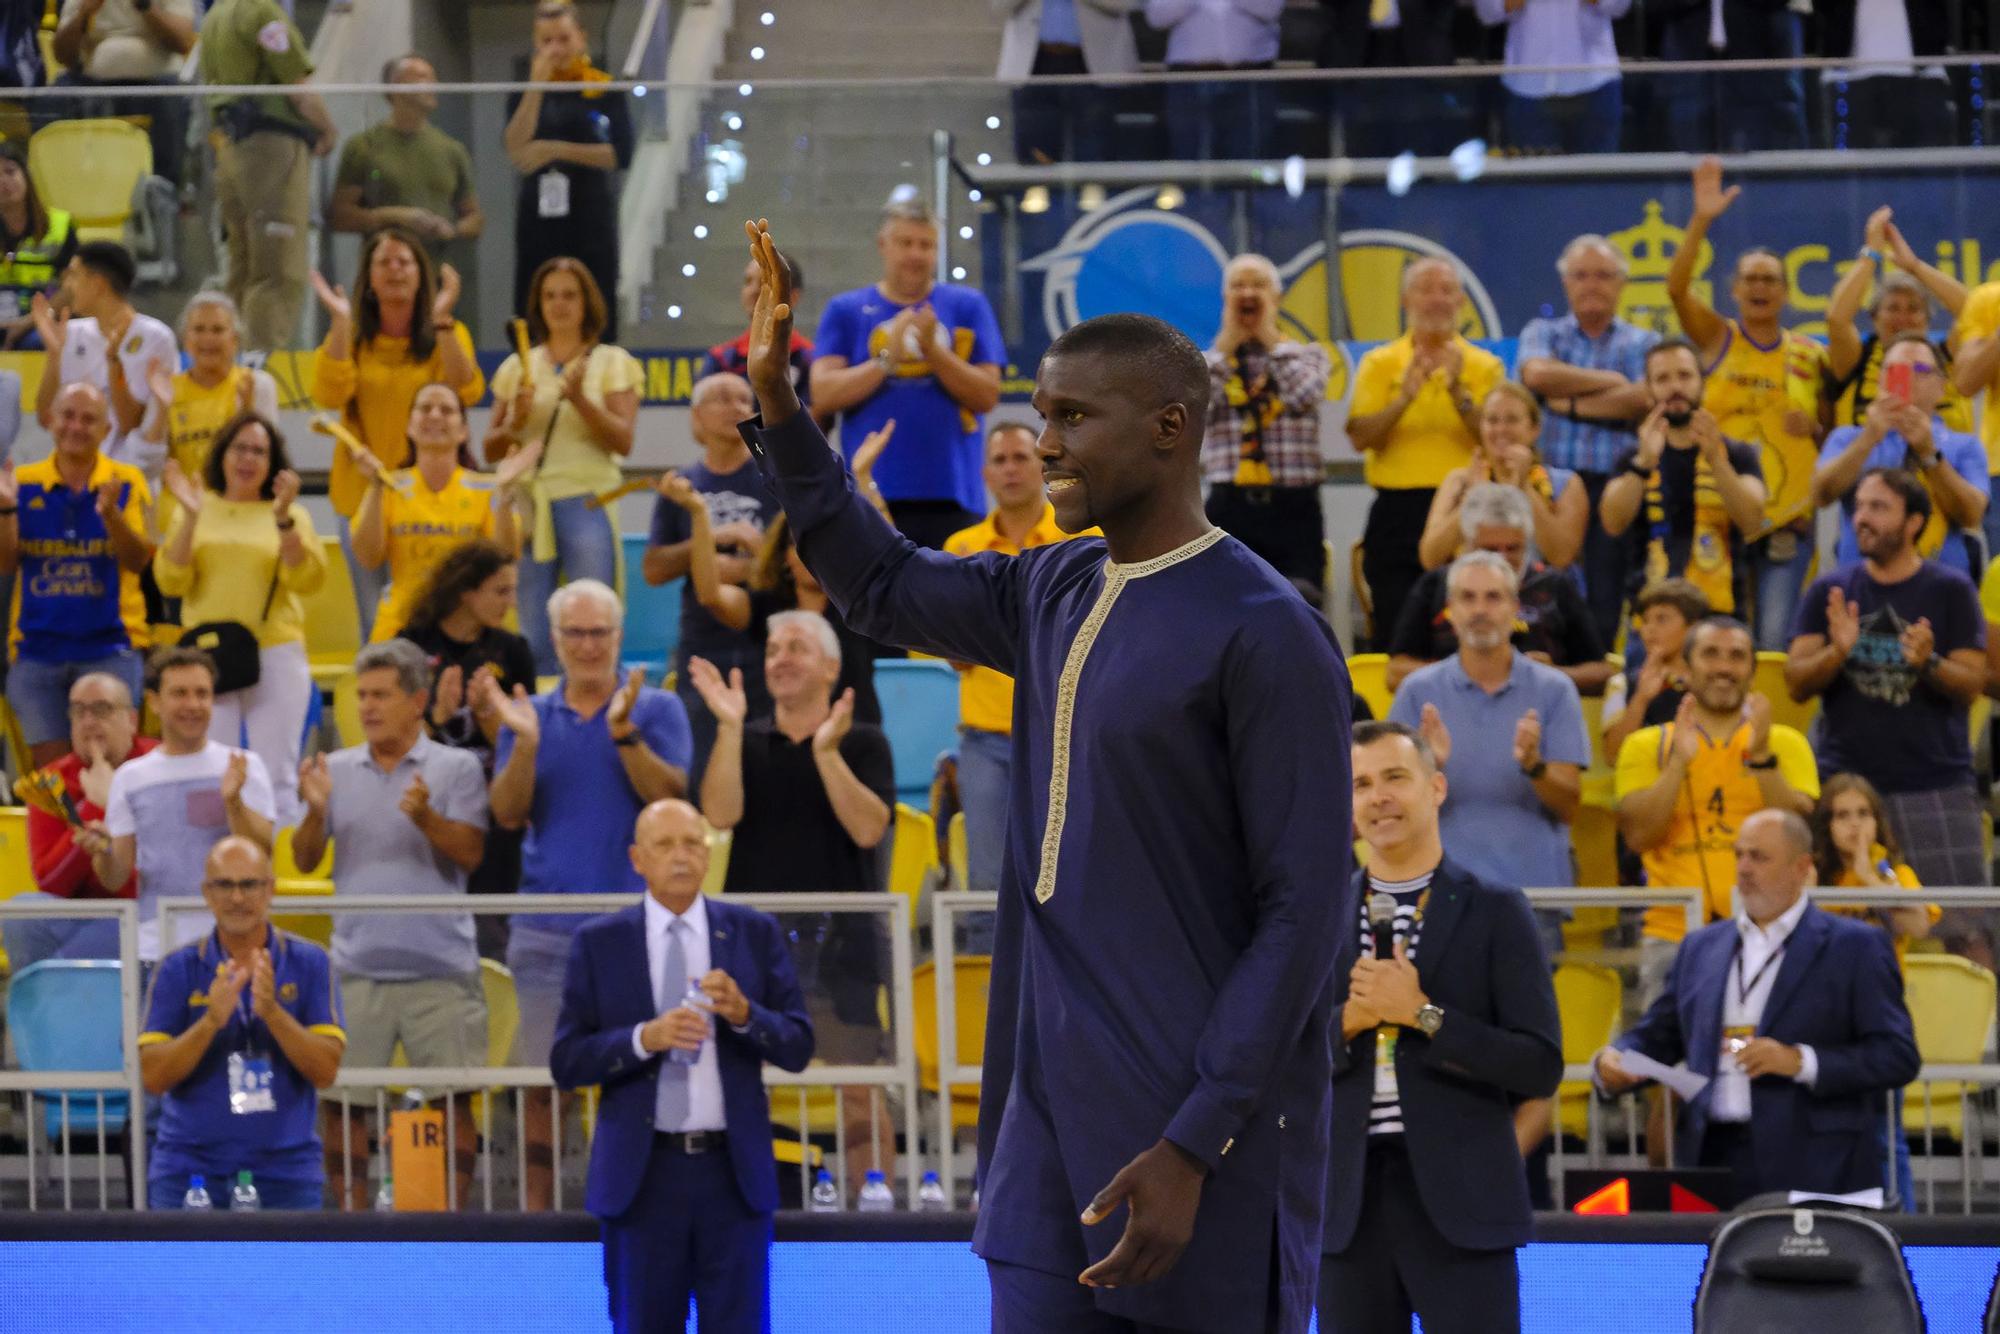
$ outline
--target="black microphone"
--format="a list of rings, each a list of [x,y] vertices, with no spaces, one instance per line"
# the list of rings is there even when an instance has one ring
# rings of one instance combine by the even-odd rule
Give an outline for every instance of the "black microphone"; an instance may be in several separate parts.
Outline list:
[[[1398,904],[1395,898],[1388,893],[1378,892],[1371,895],[1368,901],[1368,915],[1374,942],[1375,958],[1384,960],[1393,959],[1394,927]]]

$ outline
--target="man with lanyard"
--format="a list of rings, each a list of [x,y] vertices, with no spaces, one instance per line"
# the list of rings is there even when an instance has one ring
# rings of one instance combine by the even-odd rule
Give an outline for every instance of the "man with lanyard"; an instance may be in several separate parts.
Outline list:
[[[1709,250],[1706,232],[1742,191],[1739,185],[1723,190],[1721,161],[1709,156],[1698,163],[1693,174],[1694,210],[1668,276],[1668,291],[1687,338],[1696,346],[1706,379],[1702,406],[1716,417],[1724,435],[1757,445],[1765,491],[1763,524],[1749,530],[1755,591],[1755,623],[1759,650],[1782,651],[1786,645],[1793,613],[1813,557],[1811,476],[1818,456],[1818,419],[1824,352],[1817,343],[1784,329],[1780,322],[1788,298],[1785,260],[1769,248],[1753,247],[1739,253],[1730,287],[1738,318],[1725,319],[1694,288],[1693,280],[1702,255]]]
[[[1627,737],[1617,753],[1615,790],[1621,835],[1644,862],[1646,884],[1664,888],[1700,887],[1704,890],[1703,923],[1731,915],[1733,839],[1746,818],[1760,809],[1777,808],[1808,816],[1820,792],[1812,750],[1797,729],[1773,723],[1771,700],[1749,689],[1755,666],[1754,646],[1748,628],[1734,618],[1712,615],[1689,632],[1687,651],[1689,686],[1671,723],[1639,729]],[[1687,931],[1684,911],[1674,905],[1649,907],[1644,913],[1639,970],[1640,998],[1649,1002],[1663,987],[1675,952]]]
[[[1978,579],[1981,567],[1967,547],[1967,534],[1979,531],[1989,502],[1985,450],[1976,437],[1950,428],[1940,413],[1948,379],[1942,355],[1925,334],[1914,333],[1895,336],[1883,358],[1883,391],[1871,400],[1860,425],[1837,428],[1828,437],[1812,482],[1815,505],[1840,503],[1843,519],[1834,564],[1847,565],[1861,558],[1852,523],[1855,484],[1866,469],[1882,467],[1905,469],[1917,477],[1932,497],[1932,511],[1917,539],[1918,554]]]
[[[1324,593],[1324,529],[1319,493],[1323,470],[1319,440],[1319,415],[1331,370],[1327,352],[1319,345],[1282,338],[1277,320],[1281,290],[1276,267],[1262,255],[1248,254],[1235,257],[1225,269],[1223,323],[1207,356],[1211,379],[1209,420],[1202,453],[1208,520],[1228,531],[1294,583]]]
[[[275,929],[269,919],[275,884],[269,855],[254,841],[232,835],[216,843],[206,859],[201,893],[217,925],[212,935],[167,954],[154,974],[139,1046],[143,1085],[161,1099],[158,1135],[147,1174],[150,1208],[180,1209],[195,1180],[202,1180],[215,1207],[242,1207],[241,1186],[253,1186],[262,1208],[320,1209],[325,1169],[316,1125],[317,1091],[334,1083],[344,1050],[345,1033],[328,957],[318,945]]]

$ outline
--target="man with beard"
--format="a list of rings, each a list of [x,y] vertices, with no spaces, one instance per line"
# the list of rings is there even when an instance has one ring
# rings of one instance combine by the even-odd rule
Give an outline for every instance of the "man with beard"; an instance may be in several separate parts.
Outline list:
[[[1706,595],[1713,610],[1729,614],[1748,604],[1739,556],[1744,542],[1762,526],[1765,491],[1756,449],[1724,437],[1715,417],[1702,408],[1703,377],[1698,349],[1684,339],[1672,338],[1655,345],[1645,356],[1646,384],[1654,406],[1640,426],[1638,444],[1620,454],[1600,502],[1600,518],[1607,534],[1627,535],[1626,588],[1631,595],[1652,579],[1685,577]],[[1627,637],[1627,670],[1636,670],[1633,637]]]
[[[1209,489],[1205,509],[1210,521],[1231,533],[1291,581],[1324,592],[1324,532],[1319,493],[1323,470],[1319,440],[1319,413],[1331,367],[1324,347],[1283,338],[1278,321],[1281,290],[1277,268],[1264,255],[1246,254],[1234,258],[1225,269],[1222,326],[1206,356],[1210,377],[1208,426],[1202,449],[1202,472]]]
[[[1701,886],[1705,892],[1703,923],[1733,915],[1734,838],[1749,815],[1773,807],[1808,816],[1819,794],[1818,772],[1806,739],[1792,727],[1773,724],[1770,699],[1748,689],[1755,670],[1755,645],[1747,627],[1733,617],[1711,616],[1690,631],[1686,653],[1690,684],[1671,723],[1639,729],[1626,738],[1617,755],[1616,793],[1621,834],[1644,861],[1646,884],[1665,887]],[[1640,993],[1646,1003],[1659,993],[1687,927],[1685,915],[1677,905],[1646,909],[1641,942]]]
[[[1985,624],[1972,583],[1962,573],[1918,555],[1916,540],[1931,515],[1931,496],[1921,481],[1901,469],[1877,468],[1864,473],[1855,491],[1852,525],[1862,559],[1815,580],[1801,606],[1784,673],[1794,700],[1823,697],[1817,748],[1824,770],[1858,772],[1882,793],[1889,823],[1923,884],[1941,886],[1985,885],[1990,879],[1982,848],[1984,816],[1975,789],[1968,734],[1968,709],[1985,685]],[[1948,944],[1991,966],[1994,936],[1986,911],[1949,910],[1938,931]]]

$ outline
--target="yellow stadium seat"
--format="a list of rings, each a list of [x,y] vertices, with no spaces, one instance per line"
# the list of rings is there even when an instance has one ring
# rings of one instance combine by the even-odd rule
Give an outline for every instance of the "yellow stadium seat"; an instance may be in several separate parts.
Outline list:
[[[1572,827],[1571,839],[1577,862],[1577,884],[1585,886],[1613,886],[1619,883],[1616,850],[1617,826],[1612,778],[1609,774],[1591,773],[1584,776],[1580,805]]]
[[[1581,1064],[1589,1061],[1595,1052],[1610,1041],[1620,1017],[1623,1003],[1623,983],[1617,971],[1608,967],[1565,964],[1555,970],[1553,979],[1559,1010],[1564,1064]],[[1571,1081],[1559,1086],[1557,1131],[1581,1139],[1587,1135],[1588,1102],[1593,1093],[1588,1081]]]
[[[1604,752],[1602,738],[1602,720],[1603,700],[1601,696],[1580,696],[1580,702],[1586,736],[1589,740],[1591,755],[1589,770],[1608,771],[1613,767]]]
[[[280,929],[314,942],[324,948],[330,948],[332,937],[332,916],[325,913],[293,913],[273,913],[271,922]],[[331,880],[312,876],[286,876],[281,873],[276,878],[276,893],[281,896],[314,896],[329,897],[335,892]]]
[[[1348,656],[1347,662],[1354,694],[1366,701],[1376,720],[1387,719],[1393,695],[1386,683],[1387,655],[1382,653],[1364,653]]]
[[[903,895],[910,903],[913,923],[918,898],[927,875],[937,864],[935,824],[929,815],[899,801],[894,811],[894,844],[890,866],[889,887],[891,891]]]
[[[948,854],[954,889],[969,889],[968,853],[964,812],[954,813],[948,828],[947,838]]]
[[[340,673],[333,682],[334,719],[339,745],[344,746],[360,744],[363,740],[358,704],[358,680],[349,663],[349,668]]]
[[[980,1064],[983,1054],[991,960],[986,956],[955,956],[955,993],[954,1014],[958,1063]],[[937,1093],[939,1089],[939,1037],[935,1004],[936,961],[926,959],[913,971],[914,1023],[913,1040],[918,1063],[919,1085],[925,1092]],[[953,1129],[976,1128],[979,1100],[977,1087],[954,1086],[951,1094]]]
[[[709,835],[710,853],[710,863],[702,887],[704,894],[719,895],[723,889],[733,840],[731,830],[711,830]]]
[[[126,241],[127,223],[133,215],[135,194],[154,168],[149,134],[123,119],[77,119],[56,121],[34,132],[28,144],[29,173],[45,206],[71,212],[79,239]]]
[[[26,831],[27,808],[22,806],[0,806],[0,901],[35,890],[37,886],[33,876]],[[0,971],[11,971],[4,949],[0,949]]]
[[[507,1065],[519,1024],[519,1011],[515,985],[512,973],[503,963],[487,958],[480,958],[481,979],[487,1007],[487,1065],[497,1067]]]
[[[1758,651],[1752,687],[1771,701],[1773,723],[1788,725],[1805,734],[1818,714],[1818,697],[1803,703],[1793,701],[1784,683],[1783,670],[1787,654],[1775,651]]]
[[[1994,973],[1960,956],[1939,953],[1907,955],[1903,962],[1906,998],[1921,1059],[1927,1064],[1978,1064],[1982,1059],[1987,1034],[1995,1013],[1996,981]],[[1920,1145],[1927,1122],[1933,1132],[1958,1139],[1963,1129],[1961,1093],[1978,1094],[1977,1086],[1940,1080],[1929,1085],[1914,1084],[1905,1091],[1904,1114],[1906,1132]]]
[[[326,575],[317,591],[303,599],[303,613],[309,661],[314,680],[323,689],[349,671],[362,646],[355,589],[350,569],[336,537],[323,537],[322,542],[326,558]],[[345,744],[355,744],[359,734],[345,737]]]
[[[278,831],[274,839],[273,860],[274,875],[278,880],[316,878],[330,874],[334,843],[329,836],[320,862],[311,867],[299,867],[296,861],[293,848],[294,827],[287,827]]]

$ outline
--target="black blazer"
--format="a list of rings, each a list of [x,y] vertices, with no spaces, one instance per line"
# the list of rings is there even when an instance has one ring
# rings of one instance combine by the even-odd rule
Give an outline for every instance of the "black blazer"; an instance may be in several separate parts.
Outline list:
[[[1529,1241],[1532,1218],[1526,1178],[1513,1128],[1513,1109],[1518,1100],[1551,1096],[1560,1082],[1563,1065],[1557,1004],[1542,940],[1524,894],[1474,878],[1445,858],[1433,877],[1415,961],[1423,991],[1447,1016],[1434,1040],[1411,1027],[1398,1036],[1396,1066],[1406,1143],[1420,1198],[1433,1224],[1455,1245],[1469,1249],[1508,1249]],[[1361,1207],[1367,1136],[1374,1086],[1374,1030],[1342,1044],[1336,1006],[1333,1035],[1333,1103],[1323,1253],[1340,1253],[1351,1243]],[[1336,997],[1343,1003],[1360,947],[1356,924],[1348,923],[1335,971]],[[1366,870],[1355,873],[1359,891],[1366,894]]]

